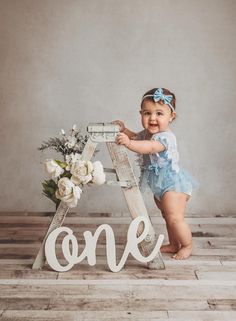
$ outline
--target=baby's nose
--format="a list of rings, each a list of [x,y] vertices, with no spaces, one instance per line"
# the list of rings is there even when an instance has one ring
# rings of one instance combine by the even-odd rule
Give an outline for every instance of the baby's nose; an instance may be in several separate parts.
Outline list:
[[[155,120],[156,118],[156,114],[155,113],[151,113],[150,118],[151,119]]]

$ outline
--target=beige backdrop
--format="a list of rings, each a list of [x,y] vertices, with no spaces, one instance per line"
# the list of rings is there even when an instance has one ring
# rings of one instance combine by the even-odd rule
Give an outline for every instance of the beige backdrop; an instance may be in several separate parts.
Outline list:
[[[130,128],[136,131],[141,129],[138,110],[141,97],[145,91],[153,87],[160,86],[169,88],[176,93],[178,118],[173,125],[173,129],[177,136],[182,165],[198,179],[200,186],[189,204],[188,211],[194,213],[213,212],[218,214],[225,213],[235,213],[236,202],[235,191],[235,118],[236,44],[235,40],[236,24],[236,0],[90,0],[0,0],[0,100],[1,116],[0,121],[1,163],[1,200],[0,211],[31,211],[54,210],[53,204],[41,195],[41,182],[45,177],[42,165],[42,160],[56,155],[50,152],[42,153],[36,150],[43,140],[58,134],[61,128],[68,129],[75,123],[84,130],[89,122],[104,122],[122,118]],[[120,190],[114,187],[98,187],[87,190],[80,202],[80,210],[86,212],[125,212],[127,209]],[[96,157],[106,166],[111,165],[103,145]],[[154,210],[154,203],[149,195],[146,199],[149,210]]]

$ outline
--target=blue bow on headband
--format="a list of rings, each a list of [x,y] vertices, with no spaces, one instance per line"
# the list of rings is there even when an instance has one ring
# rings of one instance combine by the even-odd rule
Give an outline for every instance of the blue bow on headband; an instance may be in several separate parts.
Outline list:
[[[163,93],[163,89],[161,88],[159,88],[154,92],[153,99],[156,103],[157,102],[160,100],[162,100],[164,103],[169,105],[172,100],[173,96],[172,98],[172,95],[164,95]]]
[[[163,89],[162,88],[158,88],[154,93],[155,94],[148,94],[144,96],[143,95],[142,102],[145,98],[149,97],[153,97],[154,102],[157,102],[161,100],[171,108],[172,112],[176,111],[175,110],[173,106],[172,107],[171,102],[173,98],[173,96],[171,95],[166,95],[163,93]]]

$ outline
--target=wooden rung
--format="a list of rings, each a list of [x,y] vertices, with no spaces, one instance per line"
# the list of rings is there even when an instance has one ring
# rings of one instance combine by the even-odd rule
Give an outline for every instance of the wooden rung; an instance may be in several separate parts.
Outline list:
[[[104,168],[104,172],[108,173],[112,173],[116,174],[116,170],[114,169],[108,168]]]

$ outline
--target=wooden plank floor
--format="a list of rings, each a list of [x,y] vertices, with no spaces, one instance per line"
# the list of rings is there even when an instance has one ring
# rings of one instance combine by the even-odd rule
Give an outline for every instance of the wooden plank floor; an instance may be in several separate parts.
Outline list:
[[[97,265],[92,267],[82,262],[69,271],[64,273],[53,272],[47,264],[42,270],[32,270],[31,267],[53,213],[21,213],[17,212],[5,213],[1,212],[0,217],[0,321],[9,320],[29,321],[76,320],[114,321],[125,320],[147,321],[162,320],[186,320],[191,321],[236,320],[236,217],[231,215],[221,215],[217,217],[213,215],[188,216],[187,220],[191,226],[194,240],[194,251],[190,259],[183,261],[176,261],[167,254],[163,256],[167,269],[158,271],[148,270],[145,264],[140,263],[129,257],[124,269],[118,273],[112,273],[106,268],[105,249],[105,235],[101,235],[97,248]],[[117,244],[117,260],[121,257],[125,245],[126,235],[130,221],[129,214],[121,216],[102,213],[91,213],[85,216],[79,214],[69,213],[66,219],[64,225],[73,229],[79,241],[79,248],[83,250],[83,238],[82,233],[86,230],[95,231],[99,224],[108,223],[113,227]],[[166,233],[163,219],[156,214],[152,220],[158,233]]]

